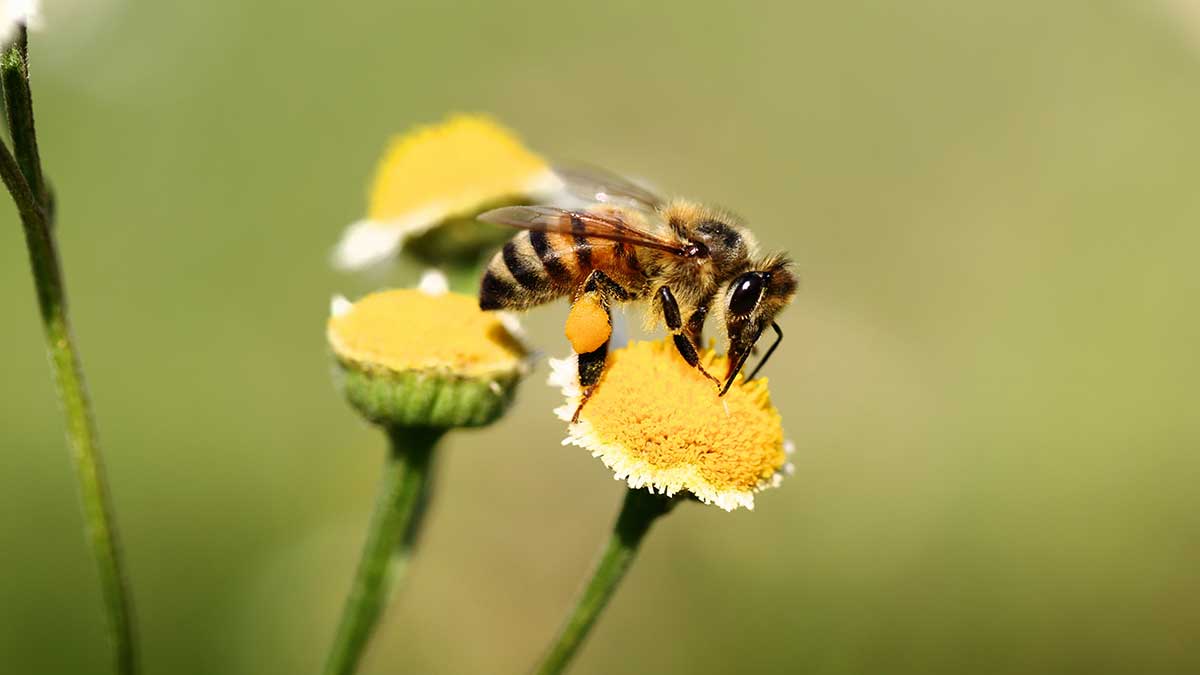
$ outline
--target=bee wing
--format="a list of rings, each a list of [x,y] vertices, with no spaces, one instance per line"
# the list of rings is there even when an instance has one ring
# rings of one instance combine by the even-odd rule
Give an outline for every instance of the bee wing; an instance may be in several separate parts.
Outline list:
[[[666,251],[678,255],[682,255],[682,243],[666,225],[655,221],[622,217],[620,213],[570,210],[547,206],[509,206],[491,210],[477,217],[481,221],[535,231],[580,235]]]
[[[573,195],[587,201],[630,206],[652,212],[662,205],[664,200],[653,192],[627,179],[597,167],[571,166],[555,166],[554,171],[563,181],[568,192]]]

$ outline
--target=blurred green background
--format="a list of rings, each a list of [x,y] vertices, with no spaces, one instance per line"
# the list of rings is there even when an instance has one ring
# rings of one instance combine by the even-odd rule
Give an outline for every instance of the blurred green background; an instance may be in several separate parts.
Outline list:
[[[1200,669],[1200,422],[1194,409],[1200,298],[1200,8],[1186,0],[1107,2],[709,3],[282,3],[47,0],[45,28],[32,37],[34,91],[44,160],[58,193],[62,252],[133,584],[148,673],[314,673],[328,645],[373,500],[384,444],[335,393],[323,333],[331,293],[357,295],[397,280],[386,274],[341,276],[326,263],[342,227],[363,215],[367,179],[388,135],[457,110],[493,112],[549,157],[594,162],[742,212],[768,247],[789,249],[799,262],[803,290],[781,323],[789,337],[768,371],[795,453],[796,474],[746,513],[691,506],[662,521],[580,657],[574,673],[878,673],[1181,672]],[[580,448],[564,448],[544,365],[524,384],[516,410],[493,429],[450,438],[422,551],[367,660],[364,673],[521,673],[537,658],[569,604],[619,504],[622,486]],[[103,674],[108,664],[97,584],[87,549],[15,209],[0,207],[0,578],[0,671]],[[559,306],[529,316],[532,335],[551,354],[566,353]]]

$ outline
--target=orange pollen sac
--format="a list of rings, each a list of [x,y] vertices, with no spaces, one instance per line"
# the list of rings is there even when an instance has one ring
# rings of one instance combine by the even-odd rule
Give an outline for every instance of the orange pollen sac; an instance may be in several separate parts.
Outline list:
[[[599,299],[591,295],[583,295],[572,306],[565,325],[565,334],[575,352],[581,354],[594,351],[604,344],[610,337],[612,330],[609,316]]]

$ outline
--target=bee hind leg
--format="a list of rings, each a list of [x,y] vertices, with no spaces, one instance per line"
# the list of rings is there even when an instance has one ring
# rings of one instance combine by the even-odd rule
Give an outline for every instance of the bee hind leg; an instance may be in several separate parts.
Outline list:
[[[593,393],[604,371],[608,350],[608,341],[605,341],[601,346],[590,352],[578,354],[578,371],[580,384],[582,391],[581,399],[572,417],[572,423],[578,422],[581,411]]]
[[[579,381],[583,394],[572,418],[572,423],[577,422],[584,406],[594,391],[604,371],[611,334],[611,316],[610,303],[615,300],[625,300],[630,296],[626,290],[602,272],[594,270],[581,286],[581,290],[573,300],[572,313],[568,320],[567,335],[577,353]],[[596,325],[600,316],[604,325],[598,334]]]
[[[692,341],[691,335],[697,333],[698,329],[694,328],[694,323],[698,320],[701,328],[703,324],[704,314],[698,311],[691,316],[686,333],[682,320],[678,304],[671,290],[666,286],[661,286],[656,293],[667,327],[671,332],[675,348],[688,364],[696,369],[716,386],[720,390],[721,382],[711,374],[701,365],[696,345]]]

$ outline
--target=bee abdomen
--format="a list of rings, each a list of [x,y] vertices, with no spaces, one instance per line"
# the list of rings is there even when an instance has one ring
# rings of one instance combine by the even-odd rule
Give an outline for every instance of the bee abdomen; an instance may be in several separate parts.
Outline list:
[[[574,250],[575,242],[573,238],[558,234],[550,234],[540,231],[530,231],[529,236],[530,244],[539,261],[552,282],[556,285],[563,288],[569,288],[580,275],[578,261],[572,259],[577,257]]]
[[[539,232],[521,232],[508,241],[500,252],[493,257],[481,282],[480,295],[480,307],[485,310],[504,309],[524,309],[547,302],[563,294],[563,286],[553,277],[563,275],[563,270],[555,266],[548,267],[531,240],[531,234],[544,235]]]

